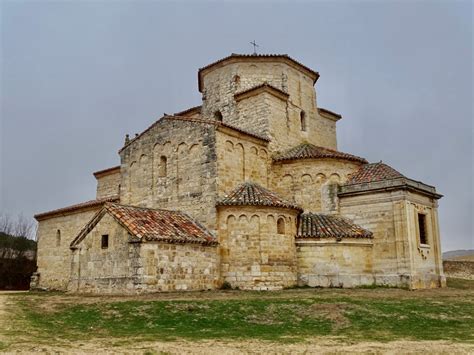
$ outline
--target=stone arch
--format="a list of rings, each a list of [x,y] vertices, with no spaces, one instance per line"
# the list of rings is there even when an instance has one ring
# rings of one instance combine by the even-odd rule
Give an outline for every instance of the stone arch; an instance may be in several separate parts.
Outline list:
[[[336,173],[334,173],[330,175],[329,181],[332,183],[339,183],[340,181],[340,175]]]
[[[188,150],[186,142],[181,142],[176,149],[177,153],[176,166],[176,185],[178,197],[179,199],[180,187],[184,184],[186,184],[187,179],[187,175],[186,162],[188,158]]]
[[[214,120],[220,122],[224,121],[223,120],[223,116],[221,112],[221,111],[218,110],[214,112]]]
[[[163,156],[160,156],[159,162],[158,177],[165,177],[167,176],[168,164],[168,160],[166,156],[162,155]]]
[[[232,141],[228,140],[225,143],[225,147],[227,152],[232,152],[234,149],[234,145]]]
[[[302,184],[311,184],[313,181],[312,176],[309,174],[306,173],[301,176],[301,180]]]
[[[241,214],[238,219],[240,221],[238,222],[243,222],[248,223],[248,218],[246,214]]]
[[[316,176],[315,182],[318,184],[323,184],[326,180],[326,175],[322,173],[318,173]]]
[[[257,215],[252,215],[250,218],[250,223],[249,223],[252,233],[259,234],[260,224],[260,217]]]
[[[229,229],[229,226],[233,225],[234,222],[235,224],[236,218],[233,214],[231,214],[227,216],[226,221],[227,228]]]

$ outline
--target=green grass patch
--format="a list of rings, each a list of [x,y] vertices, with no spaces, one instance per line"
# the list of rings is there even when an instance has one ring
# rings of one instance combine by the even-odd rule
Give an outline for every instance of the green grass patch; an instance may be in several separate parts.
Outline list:
[[[204,339],[248,339],[293,342],[316,336],[335,336],[342,340],[369,340],[385,341],[401,339],[420,340],[445,340],[473,342],[474,316],[474,305],[469,302],[417,297],[411,298],[375,298],[367,300],[360,296],[350,297],[345,293],[339,296],[309,293],[307,297],[289,298],[263,298],[251,295],[250,299],[174,301],[154,300],[142,300],[74,305],[66,302],[46,312],[39,307],[38,301],[27,297],[17,299],[31,330],[45,338],[81,339],[111,337],[124,340],[133,338],[170,341],[177,339],[199,340]]]

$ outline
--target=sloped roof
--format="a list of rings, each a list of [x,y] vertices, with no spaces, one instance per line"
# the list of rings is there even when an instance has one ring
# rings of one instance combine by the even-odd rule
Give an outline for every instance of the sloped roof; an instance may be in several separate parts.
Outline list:
[[[337,238],[373,238],[373,233],[353,223],[347,219],[339,216],[311,213],[304,213],[299,216],[299,221],[297,234],[296,238],[328,238],[332,237]]]
[[[71,213],[76,212],[83,210],[101,206],[108,202],[115,202],[119,201],[119,196],[106,197],[108,198],[90,200],[85,202],[80,203],[54,210],[34,215],[34,218],[39,221],[59,215]]]
[[[301,71],[305,72],[313,77],[313,85],[317,81],[319,77],[319,73],[313,70],[292,58],[286,54],[240,54],[232,53],[231,55],[216,61],[203,67],[199,69],[198,74],[198,86],[200,93],[202,90],[202,73],[207,70],[213,67],[224,63],[233,61],[238,60],[246,59],[269,60],[275,59],[285,61]]]
[[[97,171],[93,173],[94,177],[99,178],[103,176],[116,173],[121,171],[120,170],[121,166],[120,165],[116,166],[98,171]]]
[[[77,245],[94,227],[107,212],[138,241],[158,241],[172,243],[188,243],[210,245],[217,245],[217,239],[208,230],[182,211],[175,211],[154,209],[124,205],[113,203],[107,203],[102,210],[98,212],[71,243],[71,247]]]
[[[346,185],[354,184],[367,183],[373,182],[393,179],[400,178],[406,178],[401,173],[389,166],[381,162],[376,163],[366,164],[362,166],[354,173],[350,176],[349,180]]]
[[[363,158],[349,154],[327,148],[316,146],[312,144],[308,143],[303,143],[280,154],[275,156],[273,159],[275,162],[292,160],[299,159],[320,159],[325,158],[340,159],[354,161],[363,163],[367,163],[367,160]]]
[[[246,182],[240,185],[229,194],[217,203],[217,205],[242,205],[240,206],[256,205],[276,207],[289,208],[300,210],[303,211],[300,207],[282,198],[276,194],[253,182]]]

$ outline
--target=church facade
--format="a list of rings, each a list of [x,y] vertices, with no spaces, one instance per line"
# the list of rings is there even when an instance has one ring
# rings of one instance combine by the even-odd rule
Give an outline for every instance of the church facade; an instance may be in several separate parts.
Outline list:
[[[372,163],[361,157],[337,150],[336,125],[342,116],[318,106],[315,86],[320,74],[286,55],[243,55],[233,54],[198,70],[198,88],[202,95],[202,105],[171,115],[165,115],[133,139],[127,138],[119,152],[121,165],[93,173],[97,180],[97,197],[93,200],[36,215],[38,222],[38,271],[32,279],[32,287],[90,293],[132,293],[186,290],[206,290],[227,287],[256,290],[272,290],[296,286],[327,287],[354,287],[364,285],[386,285],[413,289],[445,286],[445,280],[442,268],[437,203],[440,196],[432,186],[411,179],[382,162]]]

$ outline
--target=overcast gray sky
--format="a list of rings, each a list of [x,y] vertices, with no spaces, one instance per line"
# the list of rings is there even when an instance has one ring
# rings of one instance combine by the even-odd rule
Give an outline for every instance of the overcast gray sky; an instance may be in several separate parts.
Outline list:
[[[319,105],[342,114],[343,118],[338,124],[339,149],[377,161],[382,160],[409,177],[434,185],[444,195],[439,210],[443,250],[473,248],[473,210],[472,3],[468,1],[410,1],[256,2],[198,2],[82,1],[1,1],[1,184],[0,211],[28,215],[95,198],[95,180],[91,172],[119,164],[118,149],[122,146],[125,134],[140,132],[165,112],[172,113],[200,104],[197,82],[197,69],[232,53],[252,53],[250,41],[256,39],[262,53],[286,53],[322,74],[316,86]]]

